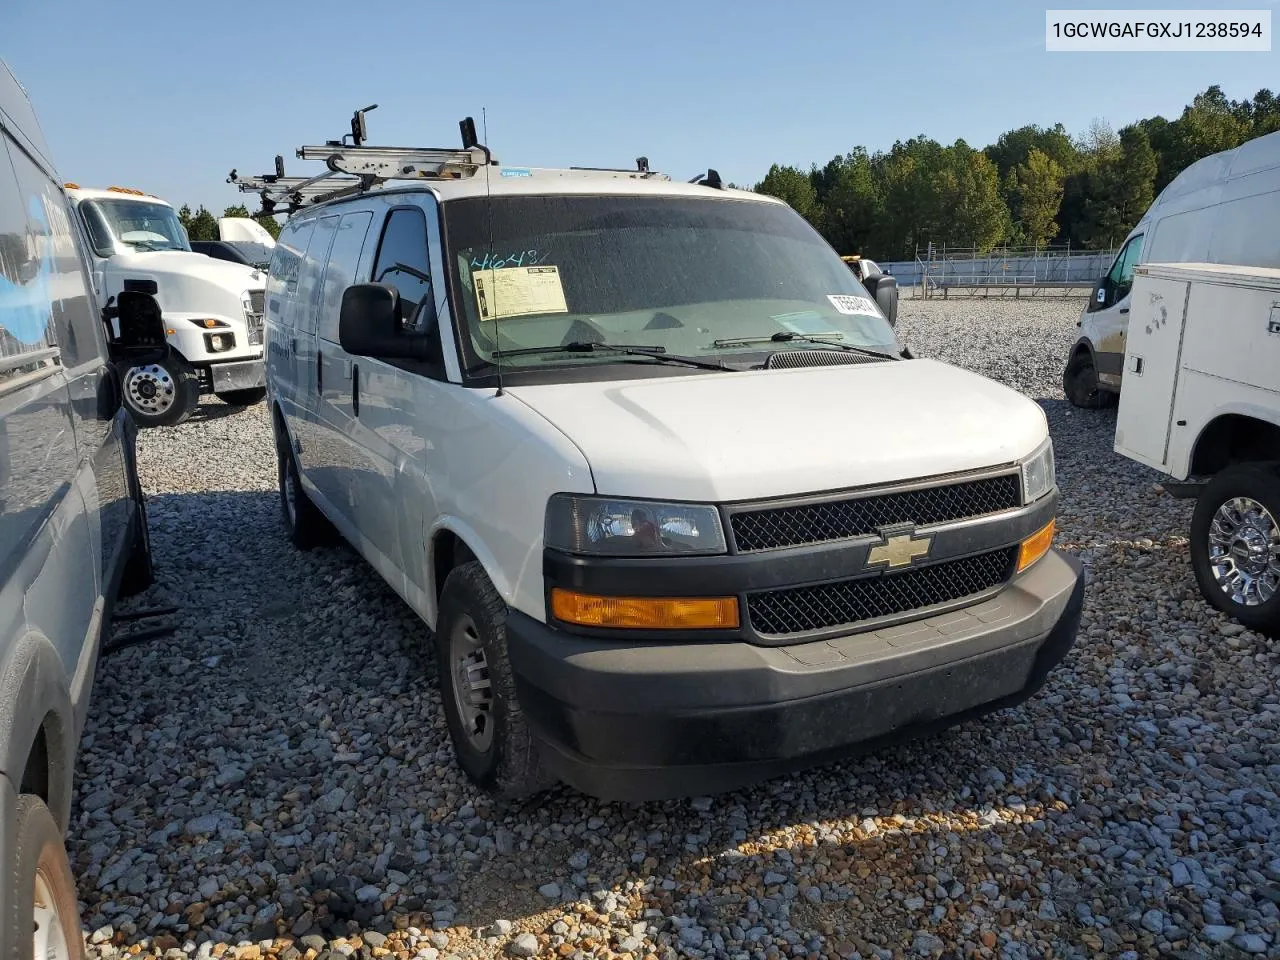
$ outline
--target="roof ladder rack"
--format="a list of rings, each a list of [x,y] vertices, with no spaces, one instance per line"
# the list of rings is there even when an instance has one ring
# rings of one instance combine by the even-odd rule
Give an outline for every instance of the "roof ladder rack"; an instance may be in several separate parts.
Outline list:
[[[233,168],[228,178],[242,192],[259,193],[263,207],[261,213],[269,215],[281,212],[294,213],[306,206],[359,193],[391,180],[453,179],[473,176],[480,169],[495,162],[488,148],[476,142],[474,121],[468,117],[460,123],[463,148],[417,148],[365,145],[366,131],[365,112],[376,108],[376,104],[354,112],[350,133],[339,140],[297,148],[296,155],[299,159],[324,161],[327,171],[311,177],[285,177],[282,156],[275,157],[275,173],[241,178]]]

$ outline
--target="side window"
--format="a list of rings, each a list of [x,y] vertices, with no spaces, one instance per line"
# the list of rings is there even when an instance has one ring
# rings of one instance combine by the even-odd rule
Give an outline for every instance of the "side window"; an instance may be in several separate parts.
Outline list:
[[[1126,244],[1113,265],[1110,276],[1113,286],[1112,303],[1117,302],[1126,297],[1132,285],[1133,273],[1141,255],[1143,235],[1139,235],[1134,237]]]
[[[322,218],[317,222],[305,255],[302,260],[295,298],[300,318],[297,325],[299,330],[310,333],[315,332],[317,320],[317,309],[321,292],[321,282],[329,249],[335,234],[338,219],[336,215]]]
[[[416,327],[429,320],[435,309],[430,273],[426,218],[421,208],[414,207],[393,210],[388,217],[382,236],[372,276],[372,282],[389,284],[398,290],[402,306],[405,327]]]
[[[319,337],[334,343],[339,343],[339,315],[344,291],[353,284],[373,214],[369,212],[352,212],[341,217],[330,251],[324,275],[323,298],[319,312]]]

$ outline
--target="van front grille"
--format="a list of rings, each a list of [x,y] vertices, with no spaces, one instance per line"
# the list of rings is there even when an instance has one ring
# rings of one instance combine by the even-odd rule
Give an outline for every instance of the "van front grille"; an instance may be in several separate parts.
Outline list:
[[[767,509],[739,511],[731,516],[731,525],[737,551],[742,553],[813,544],[876,534],[880,527],[910,522],[918,527],[972,518],[1018,508],[1021,504],[1021,486],[1017,472],[942,485]]]
[[[894,573],[830,583],[748,594],[747,609],[751,625],[757,633],[766,636],[781,636],[810,632],[892,616],[977,596],[1003,584],[1012,574],[1018,547],[1009,547],[968,557]]]

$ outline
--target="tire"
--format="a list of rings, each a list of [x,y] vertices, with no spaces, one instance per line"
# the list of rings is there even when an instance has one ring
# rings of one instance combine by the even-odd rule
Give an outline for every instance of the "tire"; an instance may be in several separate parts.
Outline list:
[[[332,542],[334,530],[332,526],[307,495],[301,483],[294,455],[286,435],[282,429],[277,438],[278,481],[283,519],[289,539],[299,550],[308,550]]]
[[[266,387],[257,387],[238,390],[234,390],[217,393],[216,396],[226,404],[234,406],[252,406],[264,400],[266,395]]]
[[[1084,409],[1100,409],[1111,406],[1115,399],[1114,394],[1100,387],[1092,357],[1088,352],[1082,350],[1072,355],[1067,364],[1063,374],[1063,389],[1067,399],[1074,406]]]
[[[179,355],[171,350],[162,361],[135,366],[123,364],[119,367],[124,405],[137,425],[143,428],[177,425],[187,420],[196,409],[200,394],[199,378],[196,370]]]
[[[118,592],[121,597],[128,597],[143,592],[153,584],[155,579],[145,500],[139,498],[135,518],[134,541],[122,575]]]
[[[435,639],[439,685],[449,731],[459,765],[473,783],[502,800],[515,800],[544,790],[554,783],[542,767],[537,747],[518,702],[506,642],[507,608],[479,562],[471,561],[456,567],[447,576],[442,592]],[[473,690],[475,699],[465,697],[460,676],[466,673],[488,686]]]
[[[1251,464],[1231,466],[1215,476],[1198,497],[1193,516],[1190,547],[1193,569],[1202,594],[1214,606],[1246,626],[1274,636],[1280,636],[1280,464]]]
[[[60,960],[83,960],[83,944],[75,883],[64,845],[62,833],[46,805],[36,796],[22,795],[17,800],[15,858],[11,868],[17,881],[17,957],[48,957]]]

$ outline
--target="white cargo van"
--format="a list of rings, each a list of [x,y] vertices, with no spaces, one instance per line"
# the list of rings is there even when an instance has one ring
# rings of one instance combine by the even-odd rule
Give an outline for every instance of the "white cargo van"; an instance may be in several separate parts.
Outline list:
[[[1136,268],[1130,333],[1125,354],[1126,387],[1120,398],[1115,439],[1116,451],[1174,477],[1165,487],[1173,495],[1197,497],[1190,538],[1191,563],[1201,590],[1213,605],[1254,628],[1280,632],[1280,269],[1210,264],[1152,264]]]
[[[501,794],[529,793],[558,778],[596,796],[640,799],[720,790],[970,718],[1031,696],[1074,642],[1083,600],[1082,567],[1052,547],[1057,491],[1047,420],[1037,403],[990,380],[929,359],[910,359],[864,287],[822,238],[781,200],[724,188],[714,171],[689,184],[646,170],[533,169],[499,165],[465,133],[463,151],[320,146],[299,151],[366,180],[246,180],[270,202],[304,195],[280,236],[267,287],[267,378],[285,523],[295,544],[309,546],[335,527],[424,619],[457,760],[476,784]]]
[[[1069,355],[1063,378],[1065,396],[1077,407],[1102,407],[1113,403],[1121,387],[1134,269],[1140,263],[1199,262],[1280,268],[1280,160],[1280,135],[1279,131],[1250,141],[1236,148],[1203,158],[1182,171],[1161,193],[1128,236],[1108,272],[1096,285],[1078,323],[1082,333]]]
[[[183,227],[170,203],[130,188],[89,189],[67,183],[67,192],[75,207],[92,256],[92,273],[96,294],[104,301],[128,289],[152,294],[158,300],[166,320],[171,352],[166,360],[121,371],[127,407],[141,426],[171,425],[185,420],[195,409],[201,393],[213,393],[230,404],[255,404],[265,395],[261,338],[265,275],[254,267],[219,260],[193,252]]]

